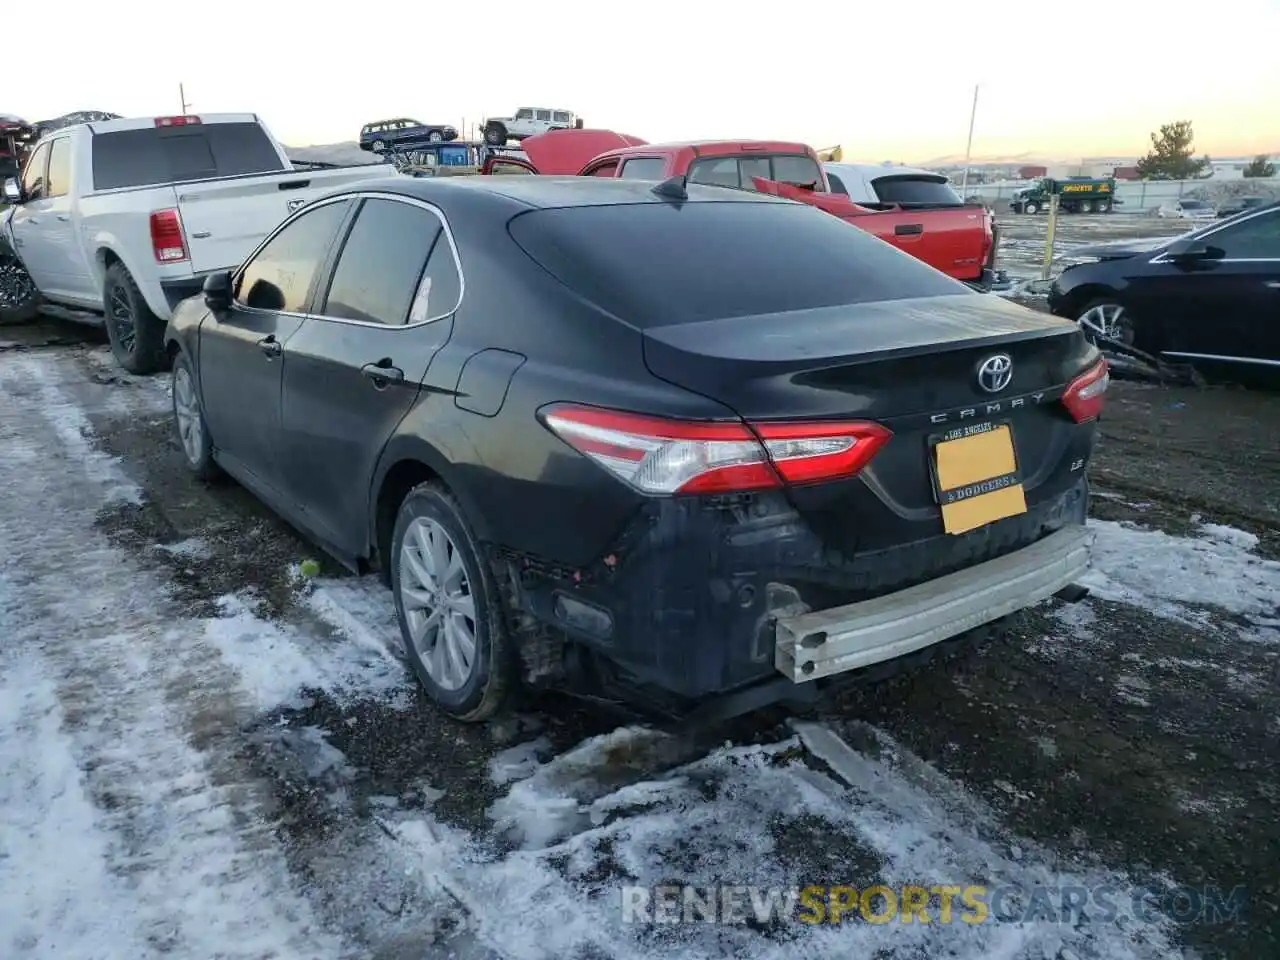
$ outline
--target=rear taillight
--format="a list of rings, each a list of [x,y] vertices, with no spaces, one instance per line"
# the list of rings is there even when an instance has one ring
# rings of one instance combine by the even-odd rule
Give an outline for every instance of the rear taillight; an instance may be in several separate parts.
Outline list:
[[[756,423],[688,421],[645,416],[591,407],[559,404],[542,411],[542,422],[566,443],[636,489],[650,495],[723,493],[763,489],[849,477],[863,468],[892,434],[881,425],[865,421],[769,422]]]
[[[200,125],[201,121],[198,116],[188,115],[178,115],[174,116],[167,116],[154,118],[155,127],[160,128],[195,125]]]
[[[150,230],[153,254],[157,263],[168,263],[184,261],[188,256],[180,217],[177,209],[171,208],[152,212],[150,216]]]
[[[1074,379],[1068,386],[1062,397],[1062,402],[1077,423],[1082,423],[1097,418],[1102,410],[1109,381],[1109,371],[1107,361],[1102,359],[1087,371]]]

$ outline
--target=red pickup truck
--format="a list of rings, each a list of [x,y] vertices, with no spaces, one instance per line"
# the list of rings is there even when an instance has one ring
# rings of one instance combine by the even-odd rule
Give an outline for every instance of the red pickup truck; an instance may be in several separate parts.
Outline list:
[[[684,175],[690,182],[753,190],[812,204],[894,245],[943,272],[978,289],[989,289],[995,274],[996,235],[993,220],[985,208],[974,206],[926,208],[883,205],[878,210],[851,202],[846,196],[832,192],[816,153],[805,144],[774,141],[730,141],[653,144],[611,130],[554,130],[525,139],[521,145],[526,158],[496,155],[485,161],[480,173],[519,173],[594,176],[658,180]]]

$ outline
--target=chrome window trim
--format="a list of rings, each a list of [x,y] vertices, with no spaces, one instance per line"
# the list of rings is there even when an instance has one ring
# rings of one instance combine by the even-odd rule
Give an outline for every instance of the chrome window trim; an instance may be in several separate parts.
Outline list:
[[[460,307],[465,296],[466,281],[457,244],[447,220],[437,207],[417,198],[379,191],[355,191],[309,204],[281,223],[244,262],[245,266],[281,232],[295,220],[318,207],[345,200],[378,199],[404,203],[427,211],[438,219],[448,243],[459,277],[459,290],[458,299],[451,309],[418,322],[397,325],[330,316],[318,312],[302,313],[283,311],[269,311],[250,307],[237,300],[237,307],[249,312],[265,313],[379,329],[404,330],[419,328],[454,315]],[[233,283],[237,282],[244,268],[243,264],[233,279]],[[415,298],[421,287],[421,281],[415,291]],[[340,253],[335,268],[341,259]]]

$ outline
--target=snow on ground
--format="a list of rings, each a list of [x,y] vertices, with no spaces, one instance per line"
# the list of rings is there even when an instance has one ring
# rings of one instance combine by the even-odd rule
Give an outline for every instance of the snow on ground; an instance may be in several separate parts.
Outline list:
[[[1201,525],[1204,538],[1178,537],[1125,522],[1090,521],[1097,534],[1093,557],[1094,567],[1082,580],[1095,596],[1140,607],[1159,616],[1196,621],[1195,605],[1215,607],[1265,625],[1280,617],[1280,562],[1264,559],[1251,551],[1258,539],[1247,532],[1216,524]]]
[[[1126,884],[1123,874],[1061,862],[1036,844],[1009,834],[990,809],[873,727],[797,724],[790,740],[706,750],[643,727],[624,727],[551,757],[546,739],[514,746],[488,765],[495,794],[485,831],[470,833],[437,817],[430,808],[381,797],[370,816],[345,815],[298,851],[280,845],[264,786],[242,767],[244,729],[297,757],[302,779],[325,785],[330,806],[350,812],[347,788],[357,773],[321,726],[259,728],[265,715],[302,704],[304,691],[319,688],[339,703],[382,704],[395,713],[410,687],[387,590],[374,577],[308,581],[297,621],[266,622],[250,592],[224,598],[217,618],[193,619],[172,599],[163,576],[109,543],[93,522],[103,504],[142,496],[113,459],[96,449],[74,368],[43,355],[0,356],[0,450],[0,727],[0,957],[115,958],[421,956],[436,942],[460,958],[817,957],[1152,958],[1178,955],[1163,924],[1093,922],[763,924],[631,924],[623,910],[623,885],[727,883],[790,890],[811,883],[1013,886]],[[1091,577],[1098,595],[1178,613],[1183,602],[1209,602],[1240,613],[1274,612],[1280,566],[1253,556],[1243,538],[1214,529],[1201,541],[1100,522],[1098,564]],[[1116,678],[1125,696],[1143,697],[1142,684]],[[145,387],[138,402],[154,413],[155,388]],[[198,559],[201,544],[171,547]],[[1090,618],[1080,612],[1074,628],[1087,633]]]
[[[161,583],[93,529],[96,512],[115,498],[135,500],[139,492],[109,457],[94,448],[84,411],[58,377],[74,368],[16,354],[0,362],[1,449],[38,447],[40,457],[0,461],[0,639],[0,713],[3,810],[0,833],[0,956],[96,960],[131,960],[164,954],[189,957],[342,956],[345,945],[319,927],[259,815],[255,786],[237,776],[226,737],[246,705],[200,624],[183,618]],[[196,730],[205,732],[201,749],[191,741]]]

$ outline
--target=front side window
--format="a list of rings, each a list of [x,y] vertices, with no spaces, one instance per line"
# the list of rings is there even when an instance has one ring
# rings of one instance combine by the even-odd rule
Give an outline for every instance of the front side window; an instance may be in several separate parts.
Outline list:
[[[70,138],[65,137],[52,142],[46,182],[46,196],[52,198],[66,195],[69,191],[69,183],[71,171]]]
[[[394,326],[430,319],[452,311],[456,305],[459,282],[440,218],[422,207],[394,200],[370,199],[364,202],[342,249],[323,307],[318,312],[324,316]],[[441,310],[441,305],[449,296],[447,270],[424,279],[424,270],[436,247],[442,248],[453,274],[453,300]]]
[[[1270,211],[1224,228],[1204,238],[1206,244],[1224,250],[1224,259],[1280,259],[1280,211]]]
[[[243,269],[237,283],[236,300],[249,308],[296,313],[306,312],[311,287],[350,205],[351,200],[341,200],[320,206],[303,214],[288,224],[267,243]]]
[[[43,199],[46,194],[45,185],[45,170],[49,152],[49,144],[44,144],[37,148],[28,161],[22,175],[21,183],[24,197],[27,202]]]
[[[528,120],[533,118],[533,110],[530,108],[521,108],[516,113],[515,118]]]

